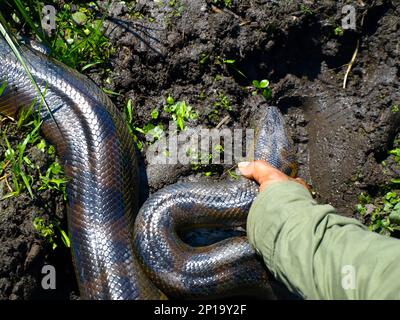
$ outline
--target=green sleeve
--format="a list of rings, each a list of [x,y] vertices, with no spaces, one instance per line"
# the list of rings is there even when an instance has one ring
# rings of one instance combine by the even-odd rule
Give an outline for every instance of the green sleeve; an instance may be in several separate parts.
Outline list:
[[[337,215],[335,209],[329,205],[320,205],[315,202],[307,190],[296,182],[288,181],[274,183],[267,187],[257,198],[251,208],[247,222],[247,230],[249,241],[262,256],[269,270],[292,291],[307,299],[400,299],[400,240],[379,235],[370,231],[357,220]]]

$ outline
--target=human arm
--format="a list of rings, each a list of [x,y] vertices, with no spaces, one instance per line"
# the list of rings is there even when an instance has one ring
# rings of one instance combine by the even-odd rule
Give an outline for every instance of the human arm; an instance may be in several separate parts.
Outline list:
[[[266,265],[271,272],[292,291],[307,299],[400,299],[400,240],[382,236],[371,232],[357,220],[338,215],[332,206],[318,204],[303,185],[281,173],[267,164],[257,164],[251,163],[249,168],[240,168],[244,175],[258,181],[262,190],[252,206],[247,220],[247,230],[249,241],[262,256]]]

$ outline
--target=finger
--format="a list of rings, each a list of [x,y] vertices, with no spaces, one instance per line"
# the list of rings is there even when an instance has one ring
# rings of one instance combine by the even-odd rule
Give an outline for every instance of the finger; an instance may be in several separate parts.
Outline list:
[[[258,161],[248,162],[242,162],[238,164],[239,170],[243,176],[247,177],[247,178],[256,180],[259,183],[268,178],[273,172],[277,170],[265,161],[261,160],[256,160]]]

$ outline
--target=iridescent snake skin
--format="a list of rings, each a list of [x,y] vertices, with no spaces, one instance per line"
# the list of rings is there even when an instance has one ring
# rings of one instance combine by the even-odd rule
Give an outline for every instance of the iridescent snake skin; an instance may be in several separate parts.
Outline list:
[[[267,273],[264,266],[245,237],[232,237],[209,246],[194,248],[183,242],[178,235],[179,230],[201,226],[243,226],[252,203],[257,194],[257,183],[243,179],[235,182],[205,183],[182,183],[171,185],[153,194],[144,204],[138,213],[139,182],[136,156],[132,139],[120,114],[107,96],[88,78],[28,47],[22,46],[21,50],[33,76],[42,91],[52,112],[53,118],[49,116],[48,109],[35,102],[43,121],[41,129],[46,139],[55,145],[66,175],[69,179],[67,190],[68,203],[67,210],[69,233],[76,276],[82,299],[163,299],[167,297],[180,298],[212,298],[240,295],[265,293],[267,298],[271,293]],[[293,174],[295,162],[290,142],[286,134],[282,117],[277,108],[269,107],[264,109],[256,137],[255,158],[265,160],[288,174]],[[14,118],[21,106],[28,106],[40,99],[29,78],[4,39],[0,35],[0,85],[7,81],[7,89],[0,99],[0,113]]]

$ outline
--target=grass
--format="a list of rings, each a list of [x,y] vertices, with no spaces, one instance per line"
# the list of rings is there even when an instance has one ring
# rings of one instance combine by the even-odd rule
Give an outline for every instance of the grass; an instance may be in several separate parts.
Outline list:
[[[33,106],[21,112],[17,122],[15,124],[22,138],[13,144],[7,136],[7,131],[3,130],[3,143],[0,143],[0,181],[4,182],[7,193],[1,196],[0,201],[14,197],[18,197],[27,192],[32,199],[36,199],[40,197],[40,193],[49,190],[56,190],[58,194],[62,194],[66,201],[66,192],[67,180],[60,165],[55,158],[55,148],[46,144],[40,135],[40,127],[42,122],[39,116],[39,112],[33,112]],[[55,239],[59,237],[66,246],[68,243],[68,237],[65,231],[61,229],[59,221],[46,226],[40,221],[44,220],[40,217],[33,221],[34,226],[38,233],[55,248],[57,245]],[[43,165],[36,162],[29,155],[33,149],[37,149],[43,153],[47,153],[53,161],[46,170],[42,175]],[[53,226],[57,227],[51,231]]]
[[[100,14],[100,10],[96,2],[81,2],[73,6],[66,2],[58,11],[56,15],[56,29],[54,33],[49,35],[44,33],[41,28],[41,21],[43,17],[41,10],[44,5],[53,5],[55,2],[50,0],[45,2],[37,0],[8,0],[4,1],[0,1],[0,12],[7,14],[1,23],[6,22],[9,28],[16,34],[31,34],[34,38],[38,37],[45,45],[49,47],[51,56],[77,70],[82,71],[95,67],[107,68],[109,59],[114,52],[113,46],[103,32],[104,22],[105,16]]]
[[[63,173],[61,166],[56,160],[53,161],[43,176],[40,171],[40,166],[35,164],[29,157],[26,150],[31,147],[36,148],[42,152],[46,152],[55,159],[55,148],[52,146],[47,146],[46,142],[40,137],[40,127],[42,122],[39,116],[39,112],[32,112],[33,105],[25,111],[21,111],[21,115],[18,119],[17,126],[22,135],[22,139],[16,145],[12,146],[7,136],[7,131],[3,130],[3,139],[4,143],[1,146],[3,156],[0,159],[0,178],[5,179],[9,192],[0,199],[1,200],[15,196],[19,196],[25,189],[33,200],[35,198],[33,189],[34,179],[31,171],[38,171],[41,182],[36,191],[51,189],[57,190],[63,193],[66,200],[66,191],[67,180]]]
[[[11,37],[11,33],[40,39],[42,43],[50,48],[51,56],[77,70],[84,71],[94,67],[99,67],[106,69],[110,57],[114,51],[113,47],[103,32],[104,16],[100,16],[97,4],[93,2],[81,3],[77,4],[75,9],[67,3],[57,12],[56,21],[57,30],[51,35],[45,34],[41,28],[42,15],[41,10],[45,4],[55,4],[51,0],[44,2],[36,0],[6,0],[0,2],[0,31],[7,41],[31,80],[41,97],[40,103],[50,110],[44,98],[45,93],[41,92],[33,78],[26,63],[20,53],[18,43]],[[0,178],[3,184],[6,194],[2,191],[0,201],[21,195],[26,192],[32,199],[36,199],[43,192],[49,190],[55,194],[62,194],[65,200],[67,181],[61,166],[55,158],[55,150],[53,146],[48,146],[40,135],[41,120],[33,105],[29,108],[22,110],[15,125],[19,130],[21,137],[20,141],[10,141],[6,129],[1,134],[3,141],[0,146]],[[48,224],[42,217],[38,217],[32,222],[39,235],[56,247],[57,239],[61,239],[64,244],[68,247],[70,243],[65,231],[61,229],[59,220],[55,217]],[[46,154],[53,160],[46,169],[42,167],[29,157],[29,152],[33,147]],[[0,83],[0,96],[7,87],[7,83]]]
[[[400,231],[400,177],[398,178],[390,179],[387,184],[381,187],[376,197],[373,197],[367,193],[362,193],[359,197],[359,202],[356,207],[356,209],[361,219],[368,226],[370,230],[385,235],[394,235]],[[389,152],[390,157],[395,162],[398,171],[400,168],[400,146],[399,146]],[[385,166],[386,162],[382,164]]]
[[[104,34],[103,29],[105,17],[98,14],[99,8],[95,2],[90,2],[85,4],[81,3],[75,12],[72,11],[72,6],[66,3],[57,15],[56,21],[57,27],[57,31],[51,42],[51,56],[75,69],[82,71],[95,67],[95,66],[105,68],[111,56],[115,51],[109,40]]]

